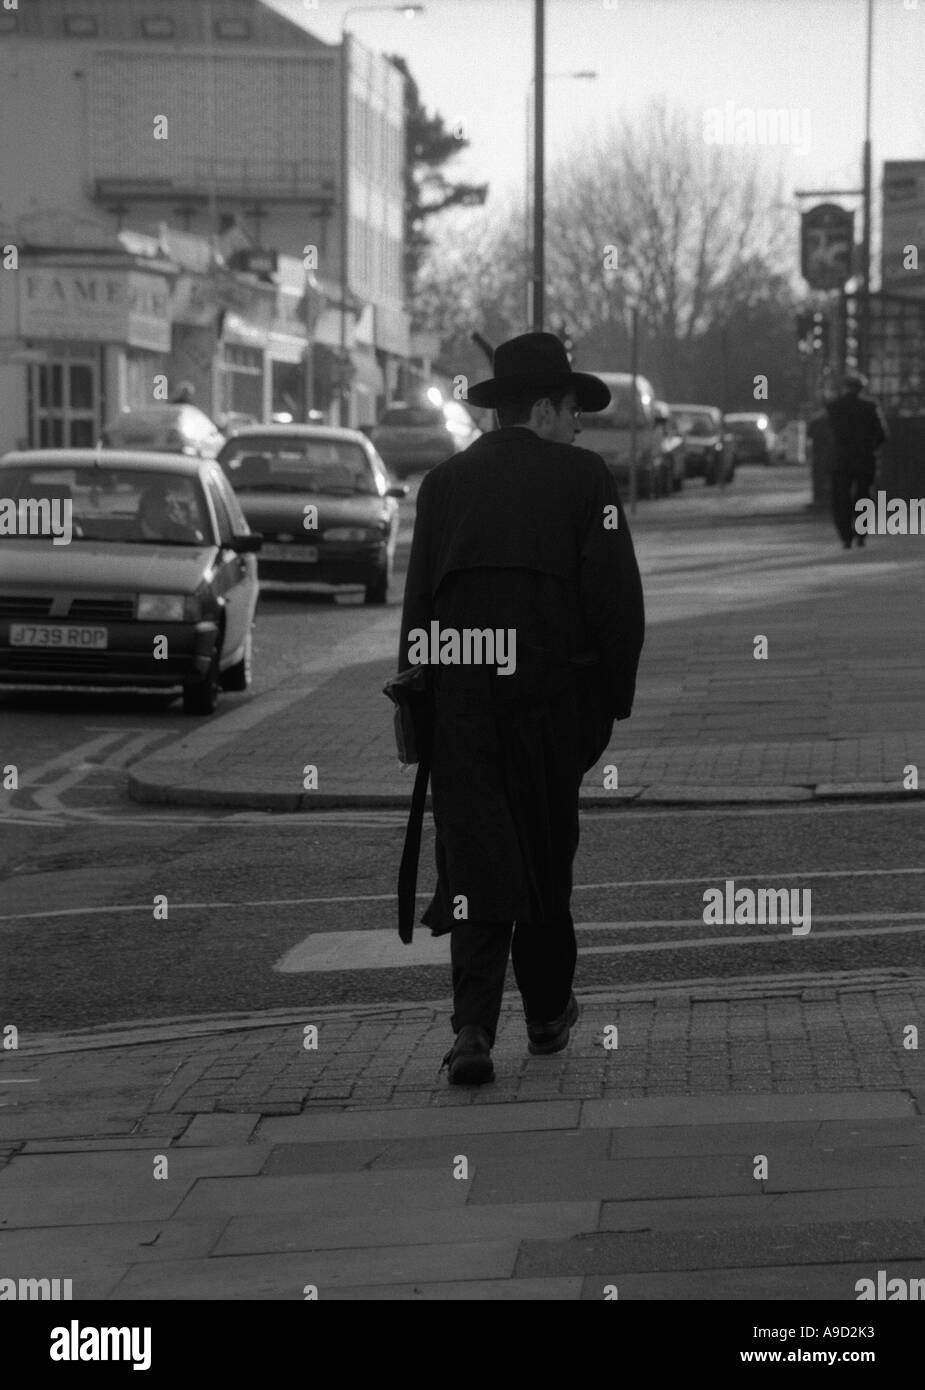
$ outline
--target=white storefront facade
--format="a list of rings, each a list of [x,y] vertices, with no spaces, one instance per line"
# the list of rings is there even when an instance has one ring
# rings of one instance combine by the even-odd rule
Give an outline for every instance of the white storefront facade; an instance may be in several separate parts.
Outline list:
[[[170,294],[176,268],[165,260],[147,264],[122,252],[74,250],[63,252],[25,249],[17,271],[6,272],[0,347],[0,452],[19,447],[85,447],[94,445],[106,420],[125,407],[151,400],[153,377],[165,371],[171,347]]]

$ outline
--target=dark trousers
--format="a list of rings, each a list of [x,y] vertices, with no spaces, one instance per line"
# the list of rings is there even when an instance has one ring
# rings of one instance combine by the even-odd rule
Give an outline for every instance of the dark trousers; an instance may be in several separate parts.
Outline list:
[[[511,954],[516,982],[522,997],[525,1015],[530,1022],[550,1022],[564,1012],[571,992],[577,956],[577,946],[571,914],[548,924],[464,921],[454,923],[451,933],[451,955],[454,1000],[453,1029],[457,1034],[464,1025],[480,1025],[487,1030],[493,1046],[501,1007],[508,959]]]
[[[832,513],[836,528],[843,542],[848,543],[856,536],[855,525],[856,518],[855,505],[860,499],[869,497],[873,478],[873,473],[851,473],[837,468],[832,475]]]

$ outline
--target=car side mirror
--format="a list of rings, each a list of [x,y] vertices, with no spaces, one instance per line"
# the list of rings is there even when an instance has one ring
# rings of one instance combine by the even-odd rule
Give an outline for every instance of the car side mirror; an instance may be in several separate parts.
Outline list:
[[[387,497],[402,498],[406,498],[410,490],[409,486],[405,484],[395,484],[388,487],[386,494]]]
[[[234,536],[229,548],[240,554],[255,553],[259,552],[262,546],[263,537],[261,533],[253,532]]]

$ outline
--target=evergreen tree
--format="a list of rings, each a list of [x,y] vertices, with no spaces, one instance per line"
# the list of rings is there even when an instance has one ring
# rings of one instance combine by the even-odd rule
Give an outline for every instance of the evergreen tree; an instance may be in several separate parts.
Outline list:
[[[405,237],[405,284],[407,301],[413,309],[418,269],[432,241],[425,231],[426,220],[451,207],[483,205],[487,197],[488,184],[476,185],[448,180],[442,171],[444,166],[471,143],[462,134],[447,129],[443,118],[438,112],[430,113],[422,103],[418,87],[401,55],[385,55],[404,78],[406,142],[404,227]]]

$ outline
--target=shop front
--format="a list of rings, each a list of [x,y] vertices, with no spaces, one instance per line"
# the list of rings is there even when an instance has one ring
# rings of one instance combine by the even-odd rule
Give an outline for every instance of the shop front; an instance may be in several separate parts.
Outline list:
[[[2,441],[3,447],[90,447],[96,442],[106,421],[128,406],[141,405],[154,399],[155,377],[163,371],[170,344],[170,280],[174,268],[165,262],[150,268],[121,257],[58,255],[54,260],[46,256],[24,257],[19,277],[17,351],[11,354],[5,371],[17,370],[21,395],[18,409],[13,410],[17,438]],[[16,388],[16,377],[7,378],[7,390]]]

